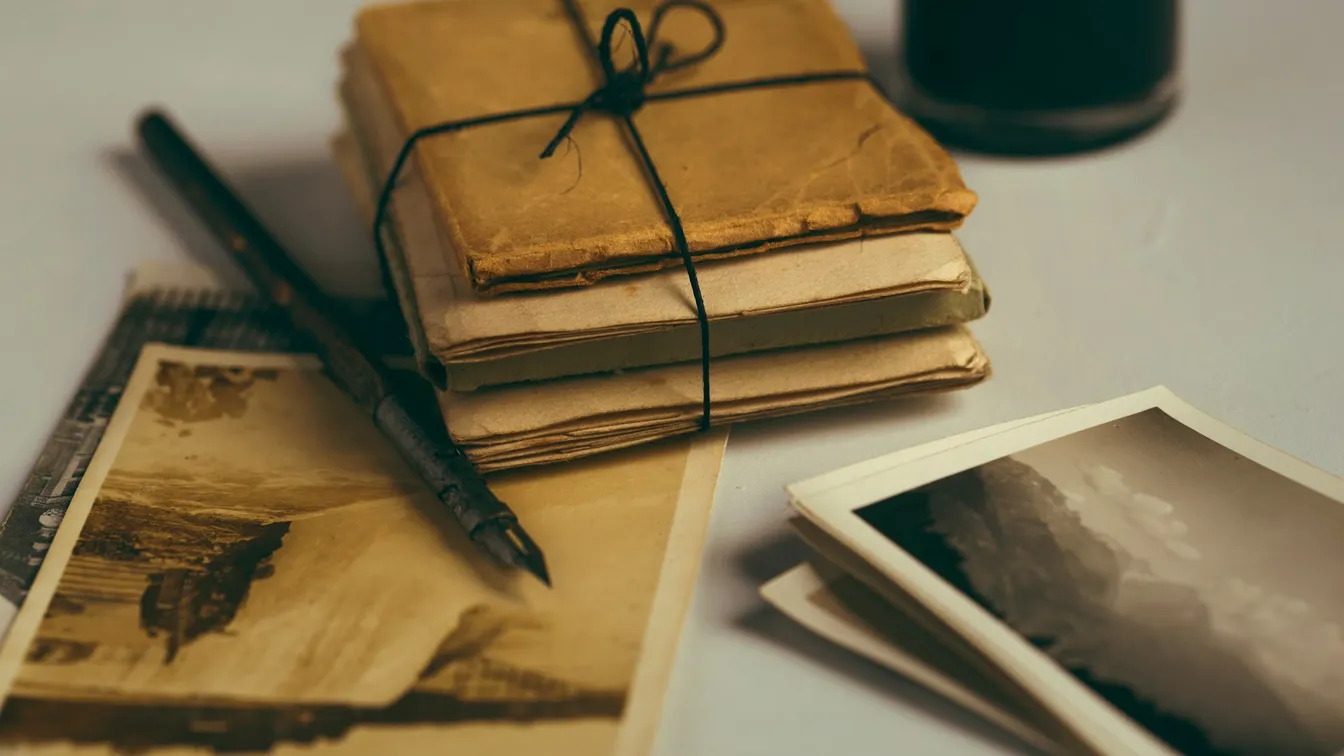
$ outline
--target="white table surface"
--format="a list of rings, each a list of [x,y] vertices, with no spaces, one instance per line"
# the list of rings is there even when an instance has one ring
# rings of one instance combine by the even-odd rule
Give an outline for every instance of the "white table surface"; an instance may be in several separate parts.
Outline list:
[[[1344,4],[1331,0],[1205,0],[1188,4],[1185,55],[1187,96],[1177,116],[1149,137],[1104,153],[1047,162],[958,158],[981,203],[960,234],[996,295],[992,312],[976,329],[995,364],[989,383],[945,400],[885,404],[738,427],[730,441],[701,577],[669,695],[658,748],[661,756],[708,755],[1015,753],[1015,747],[921,691],[852,660],[772,613],[757,597],[758,585],[801,560],[803,550],[783,529],[785,484],[844,464],[998,421],[1108,398],[1162,382],[1206,411],[1331,472],[1344,473],[1344,409],[1340,221],[1344,200],[1344,54],[1337,51]],[[129,155],[131,118],[147,102],[165,103],[325,286],[338,293],[371,295],[378,279],[366,235],[326,153],[326,139],[338,122],[334,101],[335,57],[359,0],[231,0],[213,3],[172,0],[3,0],[0,7],[0,333],[0,499],[9,502],[116,314],[126,272],[142,259],[224,261],[205,236],[143,196],[144,165]],[[895,27],[894,0],[846,0],[837,3],[879,71],[890,63]]]

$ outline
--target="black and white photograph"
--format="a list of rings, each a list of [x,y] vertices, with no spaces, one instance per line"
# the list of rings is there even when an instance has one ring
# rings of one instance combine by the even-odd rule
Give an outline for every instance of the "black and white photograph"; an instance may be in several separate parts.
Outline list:
[[[1344,749],[1344,505],[1206,436],[1155,405],[982,463],[853,510],[859,518],[1001,622],[1132,721],[1181,754],[1229,756],[1324,756]]]

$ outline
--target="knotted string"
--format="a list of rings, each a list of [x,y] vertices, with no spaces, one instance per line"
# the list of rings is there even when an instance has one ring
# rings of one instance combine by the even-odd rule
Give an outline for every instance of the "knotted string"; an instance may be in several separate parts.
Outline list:
[[[750,89],[846,80],[865,80],[881,92],[881,88],[866,71],[835,71],[772,77],[766,77],[648,94],[645,88],[660,75],[696,64],[714,55],[722,46],[726,31],[720,15],[701,0],[666,0],[654,9],[647,37],[634,11],[621,7],[607,15],[599,42],[594,41],[577,0],[561,0],[566,12],[601,71],[602,84],[581,102],[525,109],[431,125],[415,130],[399,151],[377,203],[373,231],[375,244],[381,259],[386,256],[381,232],[400,173],[418,141],[427,137],[495,123],[570,112],[554,138],[541,150],[540,159],[550,158],[586,113],[597,111],[617,118],[624,126],[658,198],[673,235],[675,246],[684,264],[693,295],[701,342],[702,402],[701,431],[711,428],[710,361],[709,323],[695,267],[680,218],[632,117],[647,102],[717,94]],[[658,44],[657,33],[668,11],[679,7],[697,11],[711,24],[714,34],[712,42],[699,52],[674,59],[675,48],[669,43]],[[635,61],[628,68],[618,69],[613,58],[613,36],[623,24],[635,46]],[[656,57],[650,62],[650,47],[654,47]]]
[[[713,9],[698,0],[669,0],[655,8],[647,39],[635,14],[630,9],[620,8],[609,14],[605,21],[600,41],[595,48],[597,62],[601,68],[604,83],[586,99],[575,107],[556,135],[541,154],[542,159],[550,157],[558,146],[570,133],[582,115],[589,110],[597,110],[625,119],[637,112],[649,98],[643,90],[660,74],[693,65],[715,54],[723,43],[725,30],[721,19]],[[670,43],[659,46],[657,60],[650,66],[648,54],[649,45],[655,43],[658,29],[667,12],[674,7],[686,7],[700,11],[713,26],[714,39],[703,51],[677,60],[672,59],[674,48]],[[622,21],[626,23],[637,57],[630,68],[617,70],[613,59],[612,38]],[[572,20],[583,32],[587,49],[593,50],[594,46],[575,4],[567,0],[565,4]]]

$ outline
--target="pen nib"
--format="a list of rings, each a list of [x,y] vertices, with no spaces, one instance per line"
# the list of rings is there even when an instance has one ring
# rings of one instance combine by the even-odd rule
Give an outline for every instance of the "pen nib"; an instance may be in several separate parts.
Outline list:
[[[511,519],[496,519],[481,526],[475,536],[476,540],[499,561],[505,565],[526,569],[550,588],[551,582],[543,554],[537,545],[517,522]]]

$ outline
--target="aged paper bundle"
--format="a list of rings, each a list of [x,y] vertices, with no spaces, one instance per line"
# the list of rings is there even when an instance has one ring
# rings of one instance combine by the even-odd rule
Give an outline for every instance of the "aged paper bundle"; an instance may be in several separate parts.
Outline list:
[[[881,302],[887,311],[876,317],[839,308],[837,318],[890,335],[834,342],[826,321],[799,326],[818,312],[798,304],[775,315],[792,318],[789,339],[811,327],[820,344],[772,351],[769,333],[753,329],[756,318],[725,319],[713,328],[742,322],[747,352],[718,357],[713,364],[712,398],[718,423],[751,420],[914,392],[961,388],[982,381],[989,373],[988,357],[963,323],[985,313],[989,297],[968,259],[950,234],[912,234],[870,242],[882,246],[860,264],[846,265],[825,259],[839,250],[806,247],[703,266],[706,292],[726,294],[727,307],[771,306],[737,278],[745,272],[765,290],[774,275],[786,298],[815,290],[816,281],[841,281],[836,297],[850,307]],[[490,471],[573,459],[693,431],[699,426],[702,390],[698,363],[663,364],[600,374],[591,369],[558,371],[588,373],[534,382],[521,361],[494,367],[495,377],[509,376],[506,385],[439,392],[450,435],[483,470]],[[439,271],[425,279],[397,281],[398,293],[416,298],[409,315],[422,318],[418,349],[431,352],[430,362],[445,358],[440,349],[450,341],[479,342],[472,334],[490,333],[488,355],[533,352],[531,366],[554,369],[554,344],[577,343],[598,359],[620,355],[610,336],[682,337],[682,349],[693,354],[699,349],[693,325],[675,335],[653,329],[687,313],[684,272],[667,270],[650,277],[629,277],[621,290],[606,283],[586,288],[482,298],[454,288],[455,275],[432,254],[424,260]],[[347,135],[335,144],[355,194],[372,215],[370,174],[357,169],[359,141]],[[411,246],[387,245],[394,277],[408,273],[396,259]],[[351,121],[377,110],[349,109]],[[709,289],[717,273],[723,274],[723,288]],[[407,229],[434,234],[431,223]],[[421,361],[421,371],[432,375],[434,366]],[[387,164],[397,145],[388,144]]]
[[[1344,644],[1340,633],[1344,588],[1338,545],[1344,537],[1344,481],[1238,432],[1159,387],[1110,401],[992,428],[981,434],[866,462],[790,487],[796,528],[811,547],[908,622],[925,628],[937,639],[931,650],[861,614],[800,597],[798,574],[783,577],[766,590],[783,610],[829,638],[1010,726],[1014,719],[1066,752],[1114,755],[1173,753],[1332,756],[1344,750]],[[837,599],[842,586],[828,579],[824,598]],[[942,664],[951,654],[966,664]]]
[[[272,753],[643,753],[648,747],[699,557],[724,440],[723,434],[676,440],[581,463],[496,476],[490,482],[546,546],[556,584],[551,591],[525,576],[502,572],[474,549],[376,430],[308,359],[151,346],[140,361],[0,654],[0,685],[9,691],[0,717],[0,740],[16,753],[191,753],[247,750]]]
[[[419,141],[389,196],[387,222],[379,229],[388,277],[405,314],[420,370],[437,387],[450,435],[482,469],[490,471],[568,460],[695,431],[703,417],[702,340],[687,273],[675,261],[664,218],[611,118],[596,113],[573,132],[574,151],[584,153],[583,174],[564,171],[565,157],[542,161],[527,143],[555,122],[502,122]],[[712,420],[722,425],[911,393],[966,388],[987,378],[990,361],[965,325],[987,313],[990,293],[951,231],[975,205],[949,156],[864,82],[833,82],[648,105],[636,117],[660,122],[649,148],[680,166],[668,186],[685,215],[710,325]],[[356,19],[354,39],[342,49],[339,95],[346,125],[332,140],[336,159],[371,225],[382,188],[411,132],[431,123],[538,104],[552,92],[585,95],[594,83],[562,0],[460,1],[370,6]],[[730,32],[715,57],[668,78],[699,84],[862,65],[844,27],[822,0],[765,0],[715,4]],[[676,6],[660,18],[659,39],[690,50],[710,28],[696,8]],[[614,3],[585,6],[589,22],[599,25]],[[548,73],[519,83],[509,72],[543,68]],[[652,24],[656,4],[637,3],[634,10]],[[701,104],[709,121],[687,121]]]
[[[976,204],[949,155],[864,80],[837,80],[647,103],[633,116],[683,222],[691,252],[702,259],[760,252],[799,243],[920,229],[951,230]],[[616,120],[599,116],[582,119],[571,135],[574,146],[545,161],[535,157],[560,129],[565,112],[465,130],[424,142],[415,159],[432,199],[432,212],[457,259],[448,261],[480,293],[588,284],[607,275],[641,272],[680,264],[660,205]],[[595,64],[560,0],[456,0],[366,7],[356,21],[356,40],[387,99],[400,141],[419,128],[447,121],[583,100],[602,82]],[[722,47],[705,60],[655,80],[648,93],[769,77],[864,69],[862,54],[825,0],[714,3],[727,31]],[[667,13],[657,31],[656,45],[671,44],[679,57],[707,47],[713,30],[704,15],[684,6]],[[615,2],[586,0],[577,7],[596,37]],[[629,2],[648,29],[655,2]],[[627,42],[620,64],[633,55]]]
[[[676,268],[622,279],[621,285],[561,289],[524,296],[480,297],[451,262],[455,253],[434,219],[429,187],[413,163],[404,171],[392,199],[393,214],[382,235],[393,279],[414,336],[422,368],[429,374],[442,373],[442,387],[465,391],[488,385],[694,360],[700,356],[700,344],[686,271]],[[719,262],[705,262],[696,266],[714,334],[710,345],[715,356],[844,340],[967,322],[986,314],[988,293],[959,242],[949,233],[910,233],[828,243],[815,243]],[[334,139],[334,151],[356,198],[372,224],[375,198],[403,141],[363,51],[353,45],[344,51],[341,96],[349,131]]]
[[[461,392],[440,392],[439,397],[451,436],[484,471],[576,458],[697,430],[701,415],[701,383],[698,363],[633,370],[611,375],[587,376]],[[716,423],[728,423],[779,416],[824,407],[853,404],[912,393],[951,390],[976,384],[987,377],[990,365],[979,344],[965,327],[952,326],[907,334],[789,350],[732,356],[714,361],[712,392]]]

